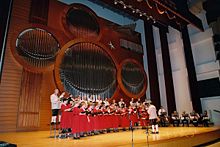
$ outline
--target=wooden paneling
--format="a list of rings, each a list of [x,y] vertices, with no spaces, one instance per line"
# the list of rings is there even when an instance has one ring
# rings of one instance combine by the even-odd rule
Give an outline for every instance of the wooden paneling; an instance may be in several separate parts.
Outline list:
[[[22,68],[14,59],[10,51],[11,44],[10,44],[14,34],[19,28],[25,25],[28,21],[30,2],[29,0],[15,0],[13,4],[10,27],[9,26],[8,38],[5,55],[4,62],[4,64],[0,86],[0,132],[16,131],[17,123],[17,117],[18,105],[20,94],[20,90],[22,74]]]
[[[30,20],[28,20],[32,23],[38,23],[42,24],[47,25],[48,16],[49,0],[31,0],[31,5]]]
[[[42,74],[40,73],[32,73],[28,71],[24,70],[23,71],[23,75],[21,85],[21,94],[19,102],[18,116],[17,129],[20,130],[27,129],[31,129],[38,128],[39,126],[39,109],[41,94],[40,92],[41,88]]]
[[[49,126],[48,124],[50,123],[51,117],[51,109],[50,96],[53,92],[56,87],[53,74],[53,71],[45,73],[44,72],[42,80],[41,89],[45,89],[41,91],[41,95],[40,112],[40,129],[43,130],[48,130]]]

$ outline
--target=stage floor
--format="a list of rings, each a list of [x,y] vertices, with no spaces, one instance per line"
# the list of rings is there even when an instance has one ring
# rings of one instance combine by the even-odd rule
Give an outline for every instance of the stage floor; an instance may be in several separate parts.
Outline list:
[[[50,132],[48,131],[38,131],[36,132],[27,132],[5,133],[0,133],[0,141],[5,141],[11,143],[17,144],[19,147],[23,146],[40,147],[38,146],[45,147],[58,147],[65,146],[70,147],[74,146],[83,147],[97,147],[102,146],[106,147],[111,146],[132,146],[132,131],[122,131],[115,133],[109,133],[92,136],[84,137],[79,140],[73,140],[72,138],[64,139],[59,139],[49,138]],[[149,142],[149,146],[178,146],[179,147],[192,146],[205,143],[220,137],[220,127],[207,127],[209,128],[201,127],[164,127],[166,128],[159,127],[160,134],[149,134],[148,138]],[[142,146],[148,146],[147,141],[147,135],[145,129],[137,129],[133,131],[133,141],[135,147]]]

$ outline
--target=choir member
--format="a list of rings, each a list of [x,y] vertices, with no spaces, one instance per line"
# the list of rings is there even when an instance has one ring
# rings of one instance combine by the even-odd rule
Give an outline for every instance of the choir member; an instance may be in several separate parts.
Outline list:
[[[113,110],[114,114],[113,112],[114,116],[114,119],[113,124],[114,122],[113,126],[113,130],[114,132],[118,132],[118,128],[120,123],[120,113],[121,113],[118,105],[116,103]]]
[[[134,108],[130,105],[128,110],[130,122],[130,127],[131,127],[135,126],[138,122],[138,120],[136,108]]]
[[[207,111],[205,110],[203,114],[202,115],[202,122],[204,126],[205,127],[209,127],[209,124],[208,123],[210,119],[209,118]]]
[[[118,103],[119,107],[121,108],[125,106],[125,104],[123,100],[123,99],[122,97]]]
[[[166,126],[166,122],[168,122],[167,115],[166,117],[167,113],[166,111],[163,107],[162,105],[158,111],[158,115],[160,119],[160,124],[163,128],[164,127]]]
[[[105,106],[110,106],[110,103],[108,102],[108,98],[105,98],[104,103]]]
[[[96,103],[97,101],[100,105],[102,102],[102,100],[100,95],[99,94],[96,100]]]
[[[142,103],[141,102],[140,98],[139,97],[136,103],[136,106],[139,107],[140,107]]]
[[[80,117],[81,109],[80,111],[81,106],[80,101],[75,101],[72,105],[73,109],[72,107],[72,123],[73,121],[72,126],[72,130],[73,138],[76,139],[80,139],[80,131],[81,133],[80,126]]]
[[[189,128],[189,114],[187,114],[184,110],[181,116],[182,125],[183,127],[185,123]]]
[[[59,96],[58,97],[59,91],[58,89],[55,89],[54,92],[50,97],[51,105],[52,113],[51,124],[55,124],[56,122],[57,117],[59,113],[61,103],[60,99],[61,101],[61,98],[63,98],[65,94],[64,92]],[[59,115],[58,122],[59,123],[61,119],[61,115]]]
[[[194,112],[196,111],[194,109],[190,114],[190,120],[192,124],[196,127],[198,126],[199,120],[200,117],[198,113]]]
[[[148,116],[149,116],[145,107],[145,105],[140,105],[139,109],[138,107],[139,114],[140,126],[141,124],[142,128],[144,128],[148,126],[148,121],[147,123]]]
[[[118,105],[115,100],[114,98],[110,106],[110,107],[114,109],[117,104],[118,107]]]
[[[146,104],[148,104],[148,111],[147,111],[149,115],[149,119],[151,123],[152,127],[152,134],[158,134],[159,132],[157,121],[157,117],[156,108],[153,104],[152,105],[150,101]]]
[[[136,103],[134,102],[134,98],[131,98],[130,105],[133,109],[134,108],[136,107]]]
[[[127,109],[125,104],[122,104],[121,107],[121,111],[120,109],[121,113],[121,126],[123,129],[123,131],[126,131],[126,128],[129,127],[130,124],[129,119],[128,113],[128,109]]]
[[[70,105],[69,102],[71,100],[65,99],[63,99],[63,102],[61,106],[61,113],[62,111],[61,116],[61,123],[60,127],[62,128],[62,133],[67,133],[68,131],[69,129],[70,131],[71,126],[71,122],[70,118],[71,119],[68,114],[69,114],[68,112],[72,111],[71,103]]]
[[[92,111],[92,114],[94,119],[93,126],[93,130],[95,135],[99,134],[99,123],[100,125],[99,118],[99,107],[100,107],[98,103],[99,102],[92,102],[94,103],[94,107]]]
[[[174,128],[175,126],[179,127],[180,122],[180,118],[178,113],[179,112],[175,111],[173,112],[171,117]]]

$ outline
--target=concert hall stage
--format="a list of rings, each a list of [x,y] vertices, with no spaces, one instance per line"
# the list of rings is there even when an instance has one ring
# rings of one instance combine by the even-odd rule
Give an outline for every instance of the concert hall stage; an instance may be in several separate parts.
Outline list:
[[[81,138],[80,140],[73,140],[72,138],[64,139],[59,139],[49,138],[49,131],[39,131],[35,132],[27,132],[5,133],[0,133],[0,141],[5,141],[10,143],[17,144],[18,147],[23,146],[27,146],[36,147],[40,146],[51,147],[70,146],[89,147],[87,146],[93,147],[106,146],[104,147],[111,146],[132,146],[132,131],[122,131],[115,133],[110,133]],[[168,127],[164,128],[159,128],[161,133],[157,134],[149,134],[148,138],[149,142],[149,146],[156,146],[165,147],[175,146],[182,147],[193,146],[203,144],[214,140],[220,138],[220,127],[210,127],[206,128],[202,127]],[[135,147],[144,146],[148,146],[147,141],[147,135],[145,129],[137,129],[133,131],[133,141]]]

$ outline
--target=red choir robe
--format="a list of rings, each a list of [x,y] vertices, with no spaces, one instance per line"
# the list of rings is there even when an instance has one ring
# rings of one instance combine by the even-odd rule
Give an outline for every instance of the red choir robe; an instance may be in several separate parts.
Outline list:
[[[85,132],[89,131],[88,122],[89,121],[87,117],[86,113],[81,113],[86,111],[84,110],[86,109],[81,108],[80,111],[79,118],[80,116],[80,128],[81,132]]]
[[[69,116],[73,113],[64,110],[71,108],[71,106],[69,103],[68,105],[62,104],[61,107],[61,113],[62,111],[61,116],[61,123],[60,124],[61,128],[66,128],[64,129],[69,128],[73,127],[71,125],[72,121],[71,120],[71,116]]]
[[[95,107],[93,110],[93,129],[95,130],[99,130],[99,120],[98,113],[98,109]]]
[[[140,120],[140,125],[143,126],[148,126],[149,122],[149,116],[147,112],[148,111],[142,110],[140,112],[140,117],[141,115]]]
[[[77,133],[81,132],[80,127],[80,115],[79,115],[81,111],[78,107],[74,107],[72,111],[72,133]]]
[[[128,110],[125,108],[124,107],[121,111],[121,127],[124,128],[131,126],[130,125],[129,117],[128,114]]]
[[[137,113],[133,110],[135,109],[130,109],[129,111],[130,117],[130,121],[132,121],[132,126],[134,126],[134,124],[138,122],[138,118]]]

